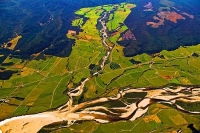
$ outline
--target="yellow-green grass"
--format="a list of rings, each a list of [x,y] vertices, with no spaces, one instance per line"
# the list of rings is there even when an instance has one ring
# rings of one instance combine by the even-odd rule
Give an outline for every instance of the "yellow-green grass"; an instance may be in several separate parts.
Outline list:
[[[2,88],[11,88],[12,86],[12,82],[5,80],[7,81],[3,81],[2,84]]]
[[[45,111],[46,109],[58,107],[59,105],[64,104],[67,100],[67,96],[62,93],[65,91],[66,84],[70,79],[71,76],[65,75],[65,77],[58,77],[60,76],[45,79],[44,81],[40,82],[35,86],[30,86],[29,90],[27,87],[22,88],[20,88],[24,90],[28,90],[30,91],[26,91],[20,93],[24,95],[18,95],[16,94],[13,96],[25,98],[24,100],[18,103],[19,107],[17,109],[23,107],[23,106],[30,107],[30,111],[29,109],[27,113],[29,113],[33,110],[36,110],[38,107],[38,111],[37,112]],[[14,111],[16,112],[18,110]],[[16,101],[15,102],[16,104]]]
[[[117,42],[120,36],[120,34],[116,34],[116,35],[110,37],[109,39],[112,43],[117,44],[116,42]]]
[[[88,19],[85,24],[80,28],[84,30],[72,39],[75,39],[75,44],[69,57],[63,58],[52,56],[46,56],[46,60],[33,60],[23,63],[22,68],[15,66],[20,64],[21,60],[14,58],[6,58],[5,63],[14,62],[13,66],[5,66],[10,69],[14,66],[16,67],[11,69],[23,70],[24,74],[12,76],[8,81],[1,81],[2,87],[0,90],[0,97],[4,99],[7,95],[11,103],[12,103],[20,107],[10,106],[5,104],[0,105],[0,109],[10,109],[8,113],[4,112],[0,115],[2,119],[10,116],[8,115],[20,115],[41,112],[54,108],[66,102],[68,98],[63,92],[67,89],[68,82],[74,82],[73,86],[81,82],[81,80],[91,76],[89,68],[90,64],[94,64],[99,65],[101,58],[105,56],[106,52],[99,35],[99,32],[96,28],[97,21],[103,11],[102,7],[85,8],[76,12],[77,15],[85,15]],[[127,86],[138,87],[158,87],[172,83],[190,84],[191,85],[199,84],[200,80],[199,76],[199,65],[200,57],[192,57],[192,53],[200,53],[200,46],[182,47],[173,51],[163,51],[159,53],[167,59],[162,59],[159,57],[153,57],[147,54],[143,54],[132,57],[124,57],[123,52],[123,47],[118,45],[119,34],[110,38],[110,42],[114,43],[115,47],[113,50],[105,67],[98,76],[92,77],[90,81],[86,83],[84,96],[85,100],[89,100],[97,97],[106,92],[111,95],[116,94],[118,90]],[[151,120],[148,124],[141,118],[133,122],[116,122],[99,126],[98,128],[92,129],[95,132],[116,132],[121,130],[123,132],[145,132],[156,129],[156,130],[160,131],[161,127],[167,130],[168,126],[176,125],[176,119],[180,118],[185,123],[178,123],[178,125],[189,123],[193,120],[197,123],[200,120],[192,116],[183,114],[173,109],[160,109],[159,107],[155,107],[156,111],[155,112],[161,121],[164,121],[164,126]],[[119,22],[123,23],[126,16],[130,13],[128,10],[124,11],[127,5],[122,3],[114,14],[115,20],[109,20],[116,22],[111,26],[117,27]],[[71,127],[65,130],[71,132],[80,131],[84,132],[86,128],[76,125],[81,130],[75,130]],[[113,70],[110,67],[110,62],[114,62],[118,64],[120,68]],[[142,63],[135,65],[128,60],[133,59]],[[13,96],[21,98],[25,98],[25,100],[20,100],[12,98]],[[128,28],[124,26],[120,29],[120,33]],[[111,6],[103,7],[107,10],[111,10]],[[119,17],[123,12],[125,13],[125,17],[119,18]],[[166,114],[168,118],[164,120],[164,114]],[[146,129],[141,128],[145,125]],[[116,127],[110,130],[110,127]]]
[[[84,22],[83,23],[83,18],[79,18],[72,21],[72,26],[77,26],[81,27],[82,26]]]
[[[41,71],[39,70],[46,71],[50,70],[53,66],[54,65],[56,64],[54,64],[57,59],[57,57],[52,57],[54,56],[50,57],[48,57],[47,55],[46,60],[32,60],[28,63],[26,67],[32,68]]]
[[[75,124],[71,126],[68,128],[64,128],[53,131],[50,132],[53,133],[91,133],[97,129],[99,125],[98,123],[91,121],[87,121],[79,124]],[[41,133],[46,132],[46,130],[41,130]]]
[[[48,75],[51,76],[60,74],[64,74],[67,73],[67,68],[66,70],[67,63],[67,59],[65,58],[58,58],[58,61],[54,63],[53,67],[51,69],[51,73]]]
[[[13,112],[12,116],[19,116],[23,114],[26,114],[29,108],[25,106],[21,106],[19,107]]]
[[[162,105],[157,106],[157,104],[153,104],[150,108],[149,110],[159,109],[157,111],[157,112],[152,118],[154,117],[154,119],[150,120],[150,116],[153,116],[149,114],[147,114],[143,117],[131,122],[129,120],[128,122],[126,121],[115,122],[106,124],[99,124],[95,125],[96,130],[91,129],[91,132],[96,133],[108,133],[106,132],[113,133],[119,132],[124,133],[131,133],[133,132],[140,133],[153,131],[157,133],[164,132],[174,132],[180,129],[181,128],[183,132],[189,133],[190,131],[191,133],[190,129],[187,128],[188,123],[199,123],[200,121],[200,119],[194,117],[197,117],[187,114],[185,114],[169,107]],[[86,132],[82,129],[86,126],[82,126],[83,122],[82,124],[70,127],[72,129],[68,128],[68,132],[69,130],[73,133],[77,132],[74,129],[78,128],[83,130],[83,132]],[[195,124],[195,127],[199,128],[199,126]],[[63,129],[63,131],[67,131],[67,129]],[[57,133],[57,131],[53,131],[55,132]],[[158,120],[158,121],[155,120],[159,119]],[[92,123],[94,122],[89,122]],[[148,122],[147,120],[148,118]]]
[[[87,100],[93,99],[97,97],[102,94],[105,90],[104,86],[105,88],[105,85],[104,84],[100,82],[101,83],[96,83],[98,82],[97,79],[94,78],[88,82],[87,83],[85,87],[86,93],[84,93],[84,99]]]
[[[158,58],[156,57],[152,57],[146,54],[136,55],[138,56],[133,57],[133,59],[141,62],[138,67],[132,65],[132,68],[136,68],[134,69],[129,70],[129,73],[133,73],[139,69],[140,70],[142,69],[141,73],[144,72],[143,74],[137,76],[140,76],[136,78],[129,77],[131,76],[125,73],[113,81],[111,82],[115,82],[115,85],[110,85],[113,87],[121,86],[121,87],[129,85],[131,82],[133,87],[140,87],[144,86],[151,87],[158,87],[166,85],[172,83],[178,84],[193,85],[199,84],[200,80],[199,76],[199,71],[198,66],[199,68],[198,60],[199,62],[199,57],[194,57],[190,55],[191,53],[195,52],[199,53],[195,49],[194,51],[190,50],[191,52],[187,53],[187,51],[185,56],[188,59],[182,58],[181,58],[174,60],[174,57],[169,57],[165,59]],[[121,55],[115,50],[113,50],[111,60],[116,60],[115,62],[119,64],[123,70],[127,70],[131,68],[131,66],[127,65],[122,66],[122,58],[127,61],[128,58],[126,58]],[[184,48],[180,47],[179,49],[175,50],[175,52],[173,51],[168,51],[169,55],[171,52],[174,53],[178,53],[181,51],[186,51],[188,47]],[[115,72],[115,70],[113,70],[109,69],[106,65],[104,72],[104,74],[109,73],[111,73],[111,71]],[[106,83],[107,83],[112,80],[110,78]],[[157,60],[154,60],[154,58],[157,58]],[[104,82],[106,81],[102,79]],[[117,81],[117,85],[116,82],[115,81]],[[152,65],[149,64],[151,63]]]
[[[71,75],[67,75],[64,73],[67,73],[66,69],[66,65],[67,61],[66,58],[54,57],[50,57],[45,60],[32,60],[26,63],[26,67],[18,68],[20,70],[21,68],[21,73],[25,72],[26,73],[29,69],[34,71],[33,72],[28,74],[23,75],[17,75],[13,76],[8,80],[1,82],[2,86],[0,95],[1,98],[6,98],[8,99],[10,104],[12,104],[16,106],[13,110],[10,110],[10,114],[7,115],[14,115],[12,116],[21,115],[25,113],[22,109],[27,109],[27,113],[34,113],[44,111],[50,108],[54,108],[59,106],[59,105],[63,104],[68,100],[67,96],[63,93],[66,89],[67,82],[71,79]],[[20,60],[12,58],[14,59],[11,59],[17,64]],[[21,99],[21,100],[13,98],[11,97],[16,97]],[[28,69],[27,70],[26,72],[24,68]],[[0,105],[0,108],[4,106]],[[45,70],[44,68],[49,68]],[[46,63],[45,65],[45,61],[47,61]],[[41,74],[44,73],[46,74]],[[2,116],[1,119],[3,118]]]
[[[118,6],[116,11],[114,12],[113,16],[111,16],[108,22],[107,24],[106,22],[107,28],[108,26],[109,31],[113,31],[114,30],[120,26],[120,23],[123,23],[124,21],[131,12],[130,8],[127,7],[125,3],[121,3],[123,4],[120,4],[120,6]],[[135,5],[131,4],[128,6],[132,6],[135,7],[133,6]]]
[[[10,96],[14,90],[14,88],[2,88],[4,89],[0,89],[0,95],[1,93],[0,98],[1,99],[5,98],[3,99],[8,98],[9,94]]]
[[[6,119],[6,118],[10,117],[10,116],[16,108],[16,106],[5,104],[7,103],[2,103],[0,106],[1,113],[0,114],[0,120]]]
[[[128,28],[126,25],[122,25],[120,29],[118,30],[121,32],[123,32],[129,29]]]
[[[152,57],[145,53],[143,54],[134,56],[134,58],[133,59],[137,61],[139,61],[143,63],[147,62],[152,61]]]
[[[5,47],[3,48],[11,49],[9,50],[14,50],[14,49],[16,46],[20,38],[21,40],[22,36],[18,36],[18,35],[3,46]],[[11,46],[8,47],[8,44],[11,43]]]
[[[82,44],[81,42],[82,46],[80,44],[74,47],[73,50],[73,51],[69,57],[68,63],[69,65],[68,64],[69,71],[72,71],[84,68],[89,68],[90,63],[91,64],[95,64],[98,63],[99,60],[104,56],[105,52],[106,51],[101,51],[103,50],[102,48],[97,46],[97,45],[92,43],[89,45],[87,44],[86,46],[83,42]],[[97,47],[94,46],[96,45]]]
[[[116,77],[121,75],[124,71],[125,70],[118,69],[113,72],[112,71],[104,74],[102,74],[99,76],[103,82],[105,84],[109,84],[113,78],[117,78]]]
[[[111,11],[112,10],[114,6],[112,5],[106,5],[101,8],[105,9],[107,11]]]
[[[75,14],[82,15],[83,15],[91,10],[91,8],[81,8],[81,9],[75,12]]]
[[[170,83],[177,83],[178,81],[177,82],[175,81],[173,82],[171,78],[171,80],[167,80],[159,76],[154,76],[156,77],[152,77],[150,78],[146,77],[147,80],[148,78],[148,80],[151,84],[152,87],[158,87],[163,86]]]
[[[32,83],[36,83],[40,81],[40,79],[41,79],[45,76],[38,74],[40,73],[34,73],[31,75],[25,76],[21,77],[23,76],[19,76],[17,77],[12,79],[11,77],[10,81],[12,82],[14,88],[14,86],[19,86],[23,84],[25,85],[28,84]]]
[[[136,82],[136,80],[135,80],[129,75],[122,75],[124,76],[119,76],[121,77],[116,80],[116,81],[120,86],[121,87],[128,86],[132,84],[134,82]]]
[[[81,69],[80,71],[76,72],[75,73],[72,81],[75,83],[77,83],[81,82],[81,80],[85,79],[90,76],[90,70],[85,68]]]

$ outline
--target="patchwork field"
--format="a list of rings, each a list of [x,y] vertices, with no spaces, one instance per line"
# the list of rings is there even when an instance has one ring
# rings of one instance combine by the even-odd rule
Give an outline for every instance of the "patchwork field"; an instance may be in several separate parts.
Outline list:
[[[193,127],[199,128],[199,120],[200,116],[195,116],[187,114],[182,113],[165,105],[159,104],[155,104],[151,105],[147,114],[142,118],[140,118],[135,121],[123,121],[106,124],[99,124],[95,122],[84,122],[76,124],[68,128],[60,129],[50,132],[53,133],[80,133],[78,132],[87,133],[93,132],[96,133],[108,133],[106,132],[115,133],[130,133],[134,132],[139,133],[144,133],[148,132],[159,133],[163,132],[167,133],[176,132],[181,129],[185,133],[191,133],[191,130],[187,128],[187,125],[191,123],[198,123]],[[39,132],[42,133],[46,132],[48,131],[44,129]]]
[[[9,55],[2,63],[0,70],[0,121],[12,117],[48,111],[52,111],[65,104],[72,99],[74,105],[83,103],[105,97],[112,97],[117,96],[124,88],[145,88],[151,90],[158,89],[162,90],[165,87],[176,87],[180,86],[193,87],[197,87],[197,97],[199,96],[198,89],[200,81],[200,45],[183,47],[179,47],[178,49],[171,51],[164,50],[158,53],[152,54],[141,54],[131,57],[125,57],[123,51],[123,46],[119,45],[119,40],[122,40],[125,33],[130,30],[124,23],[127,16],[131,13],[131,9],[137,7],[134,4],[122,3],[120,4],[83,8],[75,12],[76,17],[72,22],[72,28],[65,35],[74,41],[71,53],[68,57],[60,57],[44,54],[43,52],[32,55],[30,59],[22,59]],[[59,127],[52,128],[44,127],[40,132],[48,132],[57,133],[61,132],[78,133],[82,132],[85,133],[115,133],[119,132],[126,133],[135,131],[139,133],[152,132],[158,133],[163,132],[174,132],[180,129],[185,132],[190,132],[186,125],[193,123],[197,129],[200,129],[200,116],[191,114],[178,110],[173,105],[161,103],[155,103],[150,104],[147,112],[144,116],[132,121],[127,120],[115,121],[105,124],[101,124],[94,121],[81,121],[74,123],[70,127],[59,129]],[[146,93],[138,93],[129,93],[115,102],[99,102],[96,106],[100,105],[113,110],[125,105],[140,101],[146,96]],[[198,102],[194,103],[192,107],[187,102],[180,100],[175,103],[189,111],[195,111],[200,112]],[[109,16],[104,17],[107,29],[104,33],[108,33],[106,39],[102,34],[101,30],[102,26],[99,21],[105,13]],[[84,90],[76,97],[69,96],[72,93],[78,87]],[[7,79],[1,78],[8,74],[5,72],[11,72]],[[19,37],[12,40],[14,45]],[[103,112],[110,113],[109,111],[103,108]],[[58,126],[67,126],[64,122]],[[137,110],[143,109],[142,107]],[[77,28],[80,30],[75,30]]]

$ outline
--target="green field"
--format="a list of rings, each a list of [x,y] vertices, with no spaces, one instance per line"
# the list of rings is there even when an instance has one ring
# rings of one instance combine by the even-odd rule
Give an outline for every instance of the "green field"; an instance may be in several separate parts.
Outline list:
[[[103,58],[106,55],[107,49],[102,43],[101,35],[97,26],[98,20],[104,11],[112,11],[115,6],[111,5],[83,8],[75,12],[76,17],[72,22],[72,26],[82,29],[77,35],[66,34],[67,37],[75,41],[71,54],[67,57],[61,57],[46,55],[39,53],[35,55],[29,60],[24,60],[8,56],[2,63],[11,65],[0,66],[6,70],[18,71],[7,80],[0,80],[0,99],[5,99],[10,101],[0,103],[0,120],[15,116],[30,114],[52,110],[62,105],[68,101],[67,91],[78,86],[85,79],[89,77],[90,79],[84,87],[84,93],[79,97],[75,98],[75,104],[105,96],[113,96],[117,94],[119,90],[128,87],[134,88],[143,87],[154,89],[172,85],[176,86],[180,85],[199,86],[200,80],[200,57],[193,54],[200,55],[200,44],[195,46],[181,47],[173,51],[168,51],[164,50],[153,55],[142,54],[131,57],[125,57],[123,53],[123,47],[118,44],[122,34],[128,29],[124,23],[124,21],[136,5],[125,3],[121,3],[116,6],[116,10],[110,13],[107,24],[109,32],[117,30],[117,34],[112,36],[110,34],[106,42],[114,47],[113,48],[103,70],[101,70],[97,76],[91,75],[99,69]],[[115,133],[119,132],[124,133],[134,132],[143,133],[153,131],[156,133],[176,131],[181,128],[186,133],[191,132],[187,128],[187,124],[194,123],[199,130],[200,115],[191,115],[183,113],[171,107],[160,104],[152,104],[149,108],[148,112],[145,116],[134,121],[122,121],[105,124],[100,124],[93,121],[87,121],[75,124],[70,127],[52,131],[52,133],[66,132],[69,133]],[[197,111],[196,102],[189,108],[187,103],[178,102],[185,107]],[[45,59],[37,59],[38,56],[43,56]],[[92,70],[90,68],[91,64],[95,66]],[[132,63],[131,60],[136,61],[140,63]],[[42,129],[41,132],[47,132],[46,129]]]
[[[143,117],[131,122],[132,121],[125,121],[115,122],[107,124],[99,124],[95,122],[85,122],[77,124],[75,124],[69,128],[66,128],[53,131],[50,133],[81,133],[79,132],[86,133],[92,133],[90,132],[97,133],[133,133],[131,132],[138,133],[147,133],[145,132],[162,133],[160,132],[168,133],[175,132],[180,129],[185,133],[191,133],[191,130],[187,128],[187,125],[191,123],[198,123],[193,126],[198,129],[200,128],[199,124],[200,118],[200,116],[195,116],[182,113],[165,105],[159,104],[154,104],[150,106],[148,114],[147,114]],[[48,130],[45,130],[45,129],[40,132],[42,133]]]

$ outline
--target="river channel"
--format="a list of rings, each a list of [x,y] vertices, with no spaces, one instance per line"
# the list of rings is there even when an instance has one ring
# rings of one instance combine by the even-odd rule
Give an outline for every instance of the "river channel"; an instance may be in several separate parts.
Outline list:
[[[176,104],[176,100],[181,100],[185,102],[200,102],[200,89],[198,88],[183,87],[179,86],[172,89],[168,87],[152,90],[144,88],[127,88],[120,91],[116,96],[108,97],[103,97],[93,100],[73,105],[73,97],[77,97],[82,94],[86,83],[94,76],[98,75],[104,68],[106,61],[107,61],[114,46],[112,47],[107,44],[106,41],[109,37],[107,33],[106,20],[109,16],[109,12],[104,12],[99,20],[102,27],[100,31],[102,38],[102,44],[107,47],[107,51],[106,55],[102,58],[101,69],[87,78],[77,87],[69,90],[68,95],[69,99],[66,104],[53,111],[50,111],[31,115],[27,115],[10,118],[0,122],[0,132],[19,133],[35,133],[39,131],[43,127],[52,124],[57,123],[61,123],[66,122],[68,127],[79,121],[90,120],[95,121],[101,123],[107,123],[122,120],[129,120],[133,121],[142,116],[148,111],[149,106],[153,103],[166,103],[175,106],[179,110],[189,113],[194,114],[200,114],[198,111],[194,112],[187,110]],[[143,98],[137,101],[133,101],[132,103],[124,103],[124,107],[117,107],[119,106],[109,108],[102,105],[95,106],[96,104],[100,104],[102,103],[118,101],[128,94],[135,93],[140,93],[144,93],[148,94]]]

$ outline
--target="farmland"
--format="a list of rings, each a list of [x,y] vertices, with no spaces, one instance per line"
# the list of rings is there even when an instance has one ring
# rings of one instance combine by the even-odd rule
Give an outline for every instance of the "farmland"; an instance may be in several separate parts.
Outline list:
[[[15,62],[13,66],[8,67],[6,68],[12,70],[16,70],[19,72],[12,76],[9,80],[5,80],[1,81],[2,87],[0,91],[1,95],[1,99],[9,100],[9,103],[1,103],[1,110],[6,113],[1,116],[1,119],[17,115],[28,114],[42,111],[57,107],[59,103],[60,104],[64,103],[68,99],[64,94],[66,83],[68,83],[72,76],[68,74],[66,70],[66,66],[67,60],[63,58],[53,57],[46,57],[46,60],[40,60],[24,61],[24,64],[19,62],[23,62],[19,59],[14,59],[9,57],[4,62]],[[8,107],[11,113],[7,112]]]
[[[198,88],[200,81],[200,71],[199,66],[200,56],[200,45],[195,46],[181,47],[172,51],[165,50],[151,55],[145,53],[131,57],[125,57],[123,51],[123,46],[119,45],[119,41],[125,33],[129,30],[124,23],[125,19],[130,13],[132,8],[137,7],[134,4],[123,3],[115,5],[108,5],[93,7],[83,8],[75,12],[76,17],[72,22],[72,27],[80,28],[79,32],[72,29],[65,36],[75,41],[71,53],[68,57],[60,57],[48,55],[41,52],[33,55],[29,60],[17,58],[10,55],[3,61],[0,73],[7,71],[15,71],[8,80],[0,79],[0,100],[1,98],[0,109],[2,112],[0,115],[1,120],[11,117],[25,115],[50,112],[57,109],[58,116],[68,111],[79,114],[79,121],[68,128],[57,129],[51,132],[92,132],[96,133],[117,132],[148,132],[152,131],[157,132],[169,132],[176,131],[181,128],[188,133],[187,124],[194,123],[199,129],[200,116],[196,115],[183,113],[183,110],[177,110],[175,105],[179,105],[187,111],[200,111],[196,108],[190,108],[187,99],[189,97],[193,100],[198,103],[199,99],[191,96],[199,95]],[[126,117],[120,115],[124,114],[120,112],[115,112],[116,108],[122,107],[124,111],[131,112],[128,108],[129,105],[143,104],[141,100],[150,100],[156,101],[152,104],[148,103],[145,107],[147,106],[147,111],[143,107],[135,107],[135,111],[141,110],[146,111],[143,116],[137,116],[130,120]],[[93,121],[87,121],[81,119],[81,115],[92,115],[89,110],[95,114]],[[107,30],[101,33],[102,27],[100,19],[105,19]],[[52,129],[47,126],[43,128],[40,132],[50,132]],[[191,92],[187,87],[194,87],[198,91],[195,93]],[[175,95],[170,88],[171,86],[175,87],[174,91],[180,92]],[[163,96],[160,101],[162,104],[156,102],[158,96]],[[105,124],[101,124],[100,117],[105,119]],[[179,86],[183,86],[182,91],[177,91]],[[94,111],[102,111],[104,115],[99,114]],[[164,87],[169,87],[170,91],[166,91]],[[101,34],[105,32],[108,37],[105,37]],[[165,104],[161,102],[162,100],[171,104]],[[68,123],[74,123],[69,118]],[[115,114],[113,117],[106,113]],[[176,97],[167,99],[167,96]],[[97,109],[94,104],[98,104]],[[184,100],[179,98],[181,95]],[[128,87],[131,91],[135,91],[130,93]],[[138,88],[146,88],[143,90]],[[98,109],[99,105],[102,108]]]
[[[66,132],[73,133],[80,132],[87,133],[91,132],[98,133],[105,133],[109,132],[116,133],[129,133],[133,132],[140,133],[152,131],[153,133],[168,132],[174,132],[180,129],[186,133],[190,133],[192,131],[191,130],[187,128],[188,123],[190,123],[199,122],[198,118],[194,116],[182,113],[165,105],[159,104],[155,104],[150,107],[148,114],[144,116],[144,117],[132,122],[122,121],[113,123],[105,124],[102,125],[94,122],[87,122],[76,124],[75,124],[69,128],[60,129],[55,131],[50,132],[53,133],[57,133]],[[47,130],[42,130],[41,133],[46,131]],[[195,125],[196,128],[199,125]]]

